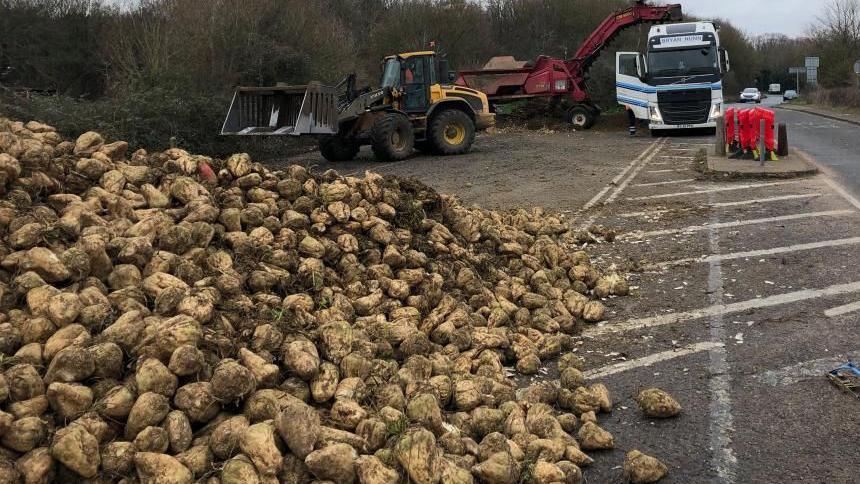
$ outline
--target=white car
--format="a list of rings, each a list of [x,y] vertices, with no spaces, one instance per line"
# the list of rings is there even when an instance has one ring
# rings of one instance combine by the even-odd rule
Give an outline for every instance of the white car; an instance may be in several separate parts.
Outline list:
[[[798,97],[798,93],[794,90],[786,90],[784,94],[783,95],[783,100],[785,101],[789,101],[797,98]]]
[[[756,88],[747,88],[740,94],[740,102],[743,103],[750,102],[761,103],[762,95],[760,91]]]

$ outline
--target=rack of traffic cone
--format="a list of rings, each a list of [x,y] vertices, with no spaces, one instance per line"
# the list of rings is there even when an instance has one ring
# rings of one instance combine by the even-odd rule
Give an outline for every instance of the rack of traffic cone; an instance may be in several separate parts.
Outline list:
[[[748,109],[737,109],[730,107],[725,110],[725,139],[726,151],[730,158],[739,159],[779,161],[779,156],[787,156],[787,146],[784,123],[779,126],[780,134],[780,146],[777,146],[775,135],[775,114],[773,110],[759,107]]]

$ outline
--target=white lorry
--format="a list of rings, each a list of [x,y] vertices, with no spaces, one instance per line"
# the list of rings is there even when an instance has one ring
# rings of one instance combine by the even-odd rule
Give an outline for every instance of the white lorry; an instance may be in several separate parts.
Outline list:
[[[781,94],[782,92],[781,88],[781,84],[776,83],[774,84],[770,84],[769,86],[768,93],[771,94]]]
[[[616,85],[618,102],[632,110],[637,119],[647,120],[653,135],[657,135],[660,130],[674,129],[715,128],[723,110],[723,76],[730,68],[728,52],[721,47],[718,28],[712,21],[695,22],[658,25],[651,27],[648,37],[646,53],[628,52],[618,52],[616,59]]]

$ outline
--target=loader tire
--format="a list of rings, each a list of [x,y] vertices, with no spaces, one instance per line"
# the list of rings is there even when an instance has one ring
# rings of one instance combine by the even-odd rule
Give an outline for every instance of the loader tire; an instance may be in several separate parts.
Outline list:
[[[355,158],[360,148],[357,144],[347,140],[339,136],[327,136],[320,139],[319,146],[321,155],[327,160],[332,162],[349,161]]]
[[[412,125],[406,117],[397,113],[386,113],[374,123],[371,129],[371,147],[377,159],[381,161],[399,161],[405,159],[412,154],[415,140]]]
[[[464,154],[470,150],[475,138],[475,125],[470,116],[459,109],[448,109],[434,115],[428,129],[428,138],[432,144],[434,153],[443,156]]]

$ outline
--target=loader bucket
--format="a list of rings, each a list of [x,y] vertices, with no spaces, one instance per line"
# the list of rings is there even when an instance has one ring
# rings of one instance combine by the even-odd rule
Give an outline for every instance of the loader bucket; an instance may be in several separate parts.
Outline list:
[[[338,114],[336,106],[337,98],[334,88],[317,83],[312,83],[305,86],[241,87],[235,90],[232,102],[221,132],[222,135],[329,135],[338,133]]]

